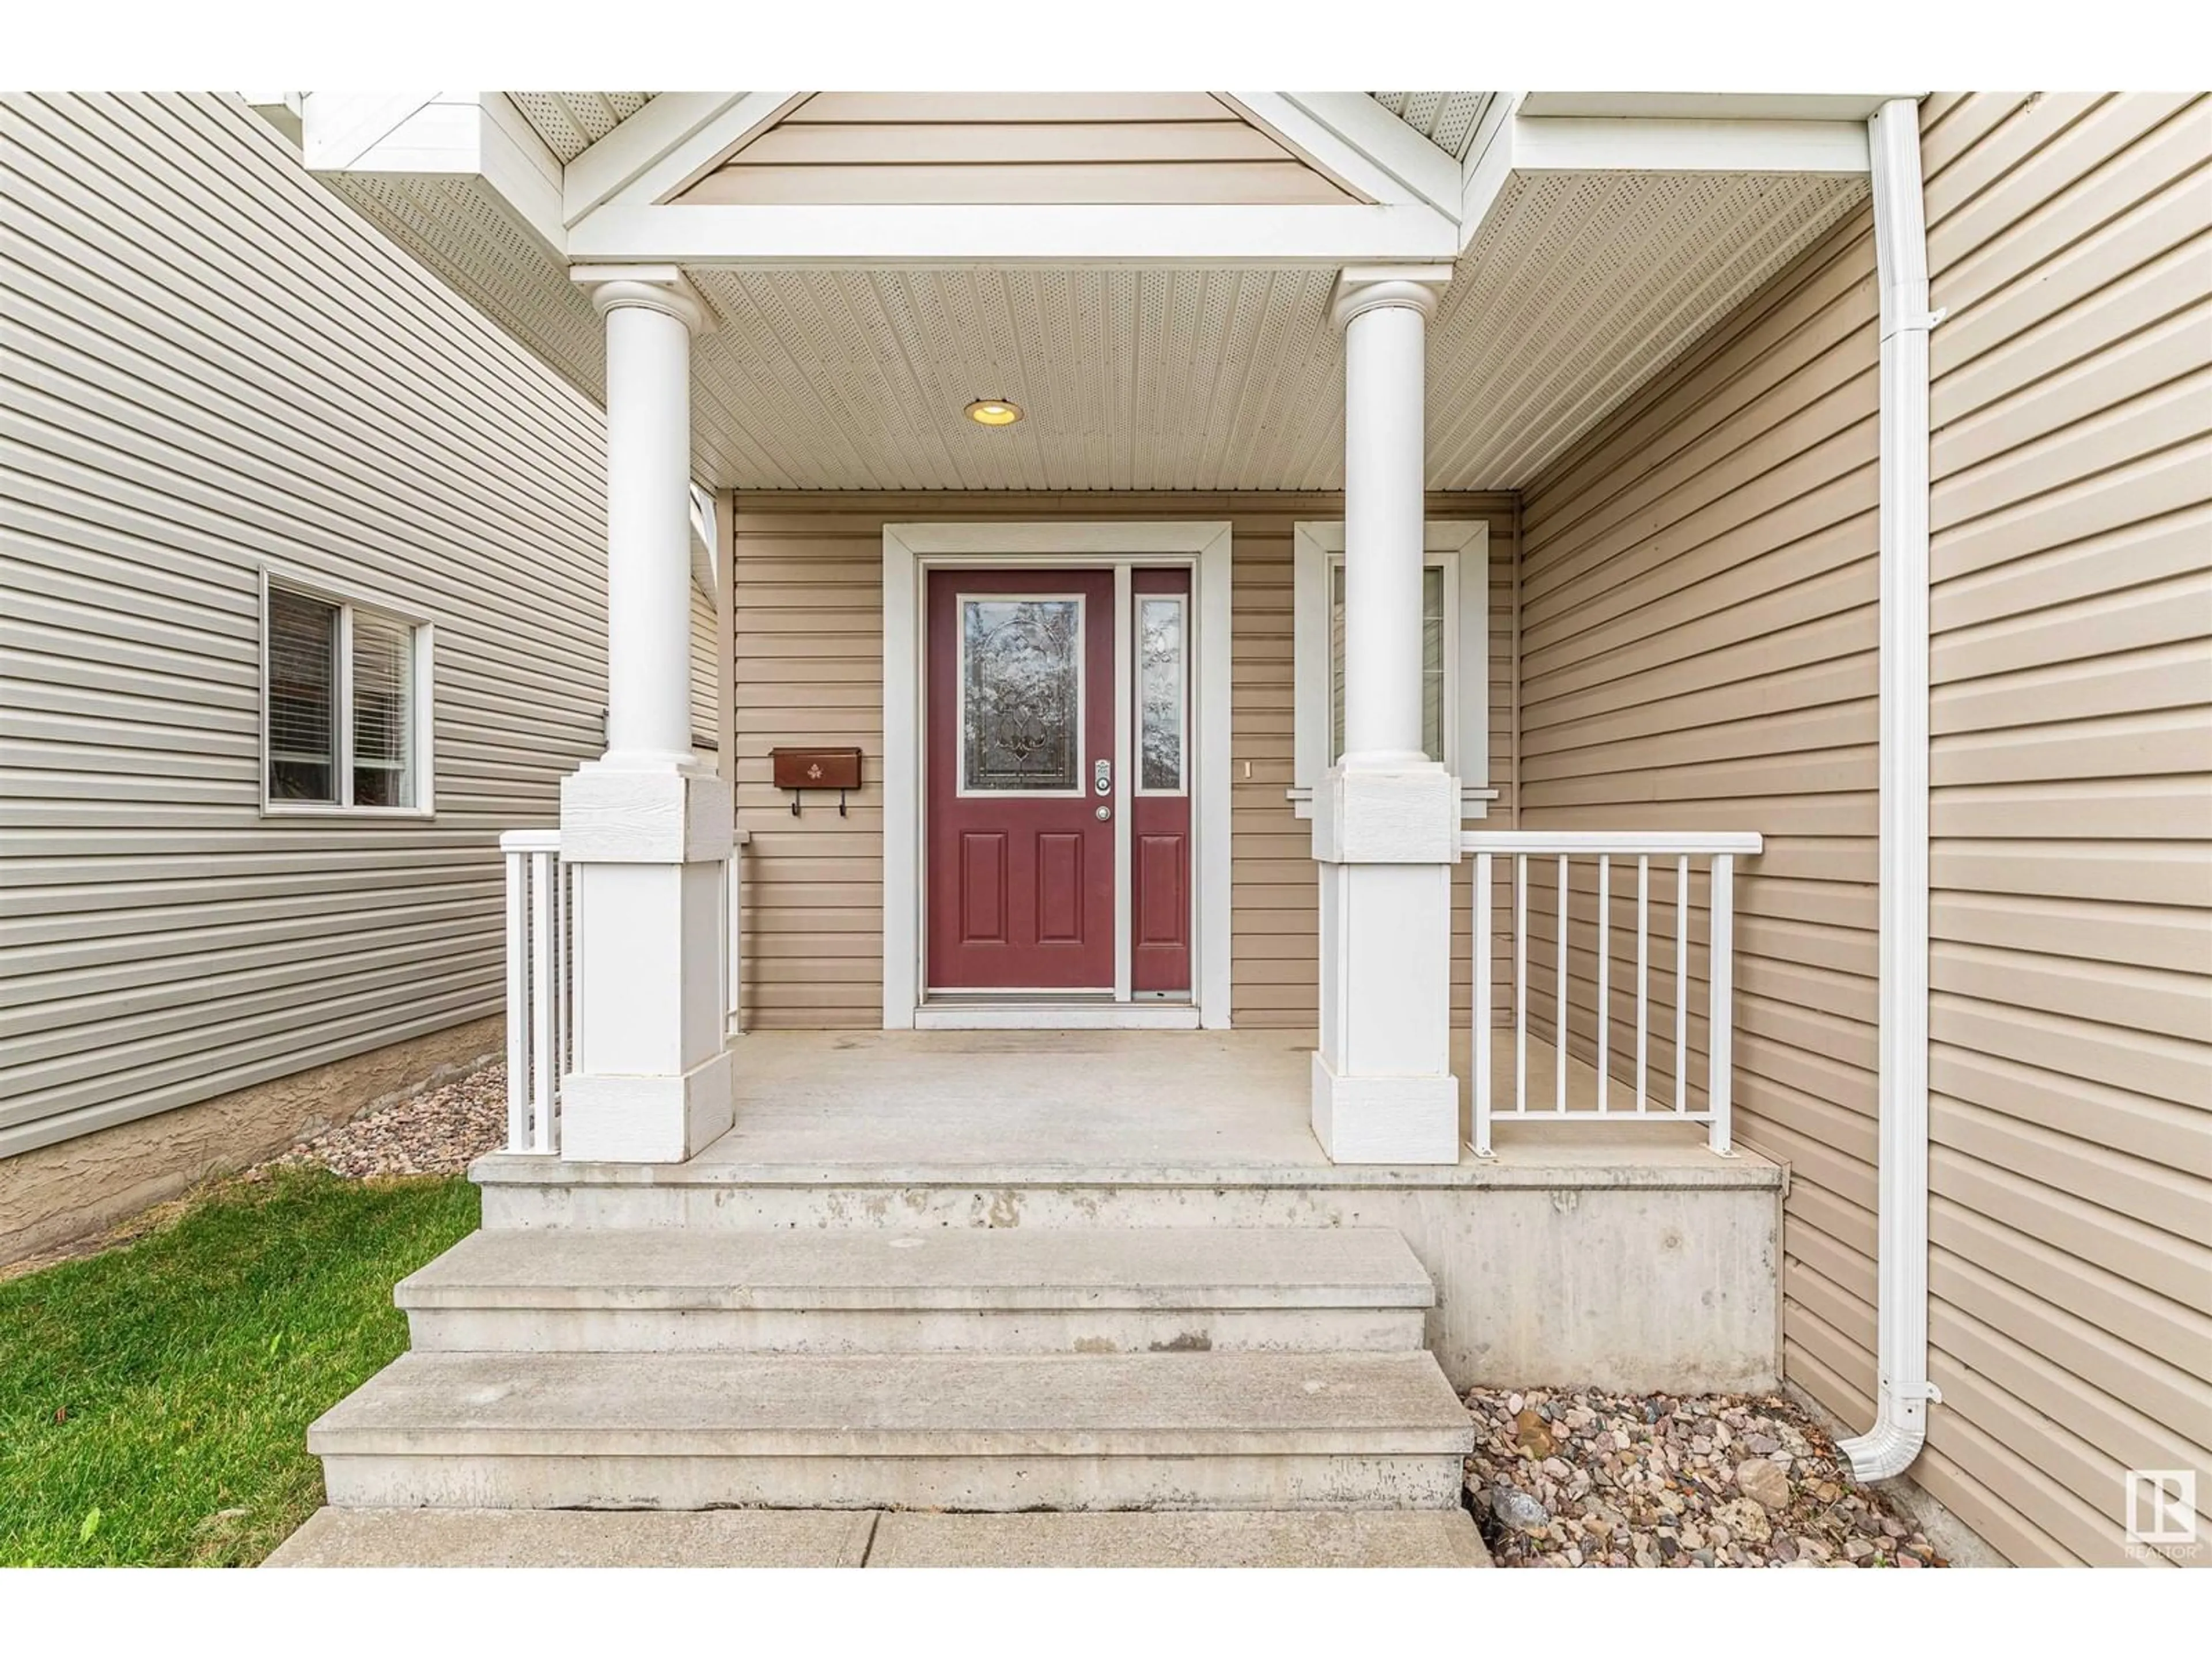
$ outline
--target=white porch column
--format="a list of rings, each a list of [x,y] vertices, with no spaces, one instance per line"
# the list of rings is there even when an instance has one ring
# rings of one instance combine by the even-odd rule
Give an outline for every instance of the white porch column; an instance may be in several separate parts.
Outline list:
[[[562,782],[562,859],[576,868],[574,1072],[562,1080],[562,1152],[570,1160],[676,1162],[690,1157],[731,1126],[731,1085],[719,966],[726,926],[721,867],[732,845],[732,802],[728,783],[692,762],[689,711],[690,343],[703,313],[673,268],[579,271],[606,323],[609,684],[606,752]]]
[[[1449,267],[1347,269],[1339,289],[1334,315],[1346,331],[1345,754],[1317,792],[1312,831],[1320,873],[1320,1045],[1313,1063],[1312,1125],[1325,1150],[1338,1163],[1455,1163],[1459,1156],[1459,1088],[1449,1065],[1451,873],[1459,856],[1459,781],[1423,752],[1422,712],[1425,326]]]

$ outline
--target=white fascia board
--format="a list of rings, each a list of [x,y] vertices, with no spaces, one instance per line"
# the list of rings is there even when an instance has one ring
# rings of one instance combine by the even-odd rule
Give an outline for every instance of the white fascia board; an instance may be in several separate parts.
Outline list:
[[[572,225],[610,201],[652,204],[708,167],[806,94],[785,92],[663,93],[572,160],[567,167],[562,189],[562,219]]]
[[[520,226],[557,255],[565,254],[565,228],[560,216],[562,167],[502,92],[471,92],[393,94],[308,94],[302,102],[302,160],[313,173],[478,179]]]
[[[1531,92],[1526,95],[1521,112],[1534,117],[1645,118],[1864,122],[1885,102],[1899,98],[1920,99],[1918,93],[1659,92],[1586,91],[1583,92]]]
[[[1516,170],[1528,172],[1645,171],[1674,173],[1803,173],[1865,177],[1870,168],[1867,131],[1862,121],[1540,118],[1523,112],[1516,116],[1512,135]]]
[[[1364,94],[1356,92],[1291,93],[1268,91],[1221,94],[1310,162],[1375,203],[1420,202],[1454,216],[1459,206],[1458,167],[1443,152]]]
[[[1461,249],[1455,219],[1425,204],[1253,206],[655,205],[611,202],[592,211],[569,228],[568,252],[574,259],[613,264],[657,263],[720,266],[853,262],[891,265],[983,261],[1119,264],[1176,264],[1246,266],[1449,262]]]

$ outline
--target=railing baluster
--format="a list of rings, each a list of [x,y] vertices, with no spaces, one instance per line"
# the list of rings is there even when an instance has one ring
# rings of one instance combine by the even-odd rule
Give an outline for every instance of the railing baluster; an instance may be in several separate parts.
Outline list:
[[[1690,890],[1689,860],[1686,854],[1677,859],[1677,892],[1674,919],[1676,933],[1674,1070],[1674,1109],[1679,1115],[1687,1110],[1686,1087],[1687,1055],[1686,1032],[1689,894]]]
[[[575,922],[576,891],[560,855],[556,832],[519,830],[499,837],[506,881],[506,1054],[508,1152],[552,1153],[557,1150],[556,1109],[562,1079],[569,1068],[576,1025],[568,933]]]
[[[1716,1154],[1731,1154],[1732,1057],[1733,856],[1721,853],[1710,860],[1709,895],[1709,1146]]]
[[[1649,900],[1650,857],[1638,857],[1638,930],[1636,1014],[1636,1112],[1640,1116],[1647,1112]]]
[[[1515,855],[1514,902],[1515,905],[1514,950],[1516,1052],[1515,1110],[1521,1113],[1527,1110],[1527,908],[1528,860],[1526,855]]]
[[[561,1082],[567,1071],[568,1007],[567,899],[568,883],[564,866],[556,852],[533,855],[542,860],[535,874],[545,890],[549,926],[537,957],[545,963],[549,981],[544,994],[546,1033],[541,1040],[544,1050],[542,1091],[547,1104],[533,1121],[532,1149],[538,1153],[550,1153],[555,1147],[554,1121]]]
[[[562,861],[560,875],[568,892],[569,933],[567,944],[568,953],[563,967],[563,985],[567,1003],[567,1029],[570,1050],[565,1065],[568,1071],[581,1071],[584,1064],[580,1045],[582,1025],[580,1010],[583,990],[576,964],[586,960],[582,947],[584,932],[587,924],[582,887],[577,878],[575,867]]]
[[[1758,833],[1502,830],[1466,832],[1461,848],[1475,859],[1472,915],[1477,953],[1473,964],[1472,1104],[1466,1120],[1469,1141],[1479,1156],[1491,1156],[1498,1121],[1543,1116],[1571,1121],[1632,1115],[1628,1106],[1614,1107],[1613,1081],[1614,1028],[1613,860],[1635,860],[1634,1117],[1650,1118],[1671,1113],[1656,1073],[1666,1033],[1654,1033],[1655,945],[1654,859],[1674,860],[1671,1115],[1705,1126],[1712,1152],[1727,1157],[1732,1145],[1734,926],[1733,875],[1737,857],[1761,853],[1764,841]],[[1554,1074],[1549,1099],[1540,1107],[1530,1099],[1528,1056],[1532,991],[1529,922],[1531,860],[1550,860],[1554,875],[1555,948],[1540,961],[1554,973],[1552,1001]],[[1689,1079],[1692,860],[1706,860],[1709,882],[1707,1103],[1694,1101]],[[1571,977],[1574,903],[1574,858],[1595,858],[1595,1012],[1588,1026],[1576,1031]],[[1577,1096],[1568,1088],[1572,1046],[1595,1030],[1597,1076],[1593,1094]],[[1498,973],[1511,972],[1511,1101],[1497,1077],[1508,1063],[1500,1050]],[[1500,962],[1498,879],[1508,873],[1512,882],[1510,962]]]
[[[1597,891],[1598,935],[1596,1042],[1597,1077],[1597,1109],[1601,1113],[1607,1112],[1610,1060],[1609,1044],[1609,857],[1601,854],[1598,860]]]
[[[1555,1113],[1564,1115],[1566,1110],[1568,1005],[1568,943],[1570,873],[1568,855],[1561,854],[1558,860],[1556,922],[1557,931],[1555,985]]]
[[[528,1032],[524,1013],[528,1006],[528,975],[526,890],[528,854],[510,852],[506,854],[506,1076],[508,1122],[507,1151],[521,1152],[528,1146]]]
[[[1474,1117],[1474,1149],[1477,1157],[1490,1157],[1490,1116],[1492,1109],[1492,860],[1490,854],[1478,853],[1474,860],[1473,929],[1471,944],[1473,973],[1472,1053]]]
[[[531,871],[530,969],[531,988],[532,1144],[536,1151],[550,1150],[556,1074],[556,1007],[560,988],[556,981],[552,888],[556,878],[556,854],[538,851],[527,855]]]

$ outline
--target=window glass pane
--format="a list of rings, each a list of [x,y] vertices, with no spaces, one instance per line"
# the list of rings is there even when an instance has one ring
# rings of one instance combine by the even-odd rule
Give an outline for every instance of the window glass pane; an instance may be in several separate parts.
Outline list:
[[[1147,597],[1139,601],[1140,788],[1175,792],[1182,788],[1185,717],[1184,605],[1179,597]]]
[[[351,629],[353,753],[353,805],[362,806],[408,807],[415,805],[413,755],[412,628],[356,611]]]
[[[1330,640],[1329,672],[1330,676],[1329,705],[1331,723],[1328,751],[1329,763],[1333,765],[1340,759],[1344,751],[1345,726],[1344,672],[1345,663],[1345,571],[1340,562],[1330,564],[1329,621]]]
[[[1443,756],[1443,716],[1446,692],[1443,604],[1443,572],[1440,567],[1428,567],[1424,573],[1423,603],[1423,749],[1429,760],[1442,762]]]
[[[268,795],[272,801],[335,802],[332,713],[337,607],[274,586],[269,594],[270,611],[266,696],[269,750]]]
[[[962,789],[972,792],[1079,790],[1082,603],[1079,599],[962,599]]]
[[[1449,672],[1444,649],[1444,574],[1441,566],[1424,568],[1422,690],[1423,748],[1427,758],[1442,763],[1444,757],[1444,711],[1449,694]],[[1344,568],[1340,562],[1330,566],[1329,618],[1330,625],[1329,760],[1334,765],[1344,753]]]

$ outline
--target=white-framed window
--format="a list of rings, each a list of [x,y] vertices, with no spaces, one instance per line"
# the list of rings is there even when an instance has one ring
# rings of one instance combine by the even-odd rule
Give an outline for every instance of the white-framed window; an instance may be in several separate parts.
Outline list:
[[[432,813],[432,628],[425,622],[265,569],[261,575],[261,677],[263,811],[270,815],[333,813],[428,817]]]
[[[1463,817],[1481,818],[1497,792],[1488,787],[1488,534],[1486,524],[1478,521],[1429,522],[1425,528],[1423,661],[1424,749],[1461,781]],[[1294,533],[1294,782],[1289,794],[1300,817],[1310,817],[1312,793],[1328,768],[1340,757],[1343,738],[1343,568],[1345,538],[1342,521],[1298,522]]]

